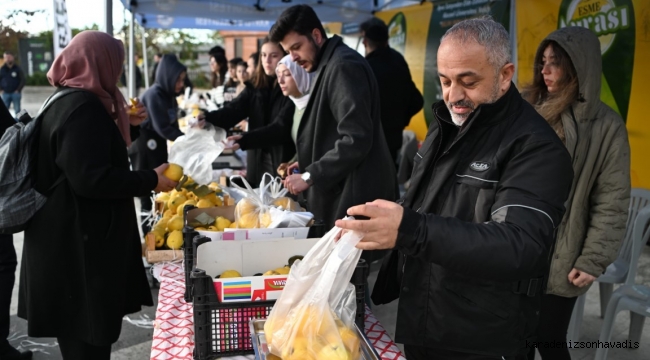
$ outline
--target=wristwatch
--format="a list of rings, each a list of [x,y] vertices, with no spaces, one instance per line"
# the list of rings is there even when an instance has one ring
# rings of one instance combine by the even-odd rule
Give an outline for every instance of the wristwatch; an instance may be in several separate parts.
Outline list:
[[[309,172],[306,172],[301,175],[302,180],[306,182],[309,186],[311,186],[313,185],[313,181]]]

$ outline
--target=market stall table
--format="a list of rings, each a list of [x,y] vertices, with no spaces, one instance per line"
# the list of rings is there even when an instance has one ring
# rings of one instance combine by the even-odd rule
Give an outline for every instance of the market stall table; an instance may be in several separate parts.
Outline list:
[[[154,323],[154,329],[151,356],[150,360],[192,360],[194,345],[194,330],[192,305],[185,302],[184,297],[185,285],[182,263],[160,263],[153,266],[154,275],[160,282],[160,286],[156,316]],[[400,350],[367,306],[366,308],[365,321],[365,331],[368,338],[375,348],[377,352],[383,360],[405,360]],[[221,358],[225,360],[256,359],[253,355]]]

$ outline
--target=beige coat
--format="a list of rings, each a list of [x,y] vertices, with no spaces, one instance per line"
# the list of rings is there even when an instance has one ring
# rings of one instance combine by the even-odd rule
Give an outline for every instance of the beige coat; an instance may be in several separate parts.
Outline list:
[[[562,116],[567,148],[573,158],[574,180],[566,205],[566,212],[558,230],[556,245],[551,263],[547,293],[567,297],[574,297],[584,294],[589,287],[578,288],[568,281],[568,273],[575,268],[598,278],[616,258],[624,236],[628,213],[630,190],[630,151],[625,124],[619,115],[600,100],[602,66],[599,40],[588,29],[571,27],[552,32],[547,38],[556,42],[568,53],[577,72],[580,94],[584,101],[575,102],[572,106],[574,117],[568,109]],[[544,49],[540,47],[537,52],[535,63],[540,63]]]

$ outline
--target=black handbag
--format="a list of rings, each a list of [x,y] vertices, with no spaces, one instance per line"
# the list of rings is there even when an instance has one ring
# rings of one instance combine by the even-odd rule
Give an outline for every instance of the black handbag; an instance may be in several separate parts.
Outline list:
[[[387,304],[399,298],[401,284],[403,273],[404,260],[405,256],[396,249],[392,249],[384,258],[371,295],[372,302],[377,305]]]

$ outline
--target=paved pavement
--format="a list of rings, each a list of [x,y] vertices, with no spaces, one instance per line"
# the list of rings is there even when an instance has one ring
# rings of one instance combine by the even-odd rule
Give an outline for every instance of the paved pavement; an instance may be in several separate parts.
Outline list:
[[[123,325],[120,339],[113,345],[112,360],[144,360],[149,359],[153,329],[136,326],[125,320]],[[39,351],[34,355],[34,360],[56,360],[61,359],[60,353],[54,339],[30,339],[23,337],[26,333],[26,322],[15,316],[17,304],[16,292],[19,287],[16,283],[12,305],[12,323],[14,327],[11,335],[19,338],[11,343],[17,346],[21,343],[27,345],[26,339],[37,343],[55,346],[33,345],[27,347]],[[585,310],[580,341],[598,341],[601,326],[603,321],[600,317],[599,293],[598,286],[592,286],[587,295]],[[650,359],[650,321],[646,321],[644,328],[640,348],[635,350],[621,349],[611,349],[609,353],[609,359],[624,360],[645,360]],[[34,116],[43,102],[52,92],[52,87],[26,87],[23,96],[23,108],[27,109]],[[397,312],[397,302],[386,305],[373,307],[373,311],[389,333],[393,336],[395,327]],[[644,247],[639,263],[636,282],[640,284],[650,285],[650,247]],[[627,340],[629,321],[629,312],[621,312],[617,317],[613,334],[611,341],[623,341]],[[593,359],[596,349],[576,349],[571,351],[572,359],[577,360]],[[132,316],[131,319],[139,320],[155,318],[155,306]],[[14,241],[20,263],[23,239],[22,233],[14,236]],[[377,264],[373,264],[369,279],[371,288],[375,281],[378,270]],[[152,289],[152,293],[156,302],[158,293],[156,289]]]

